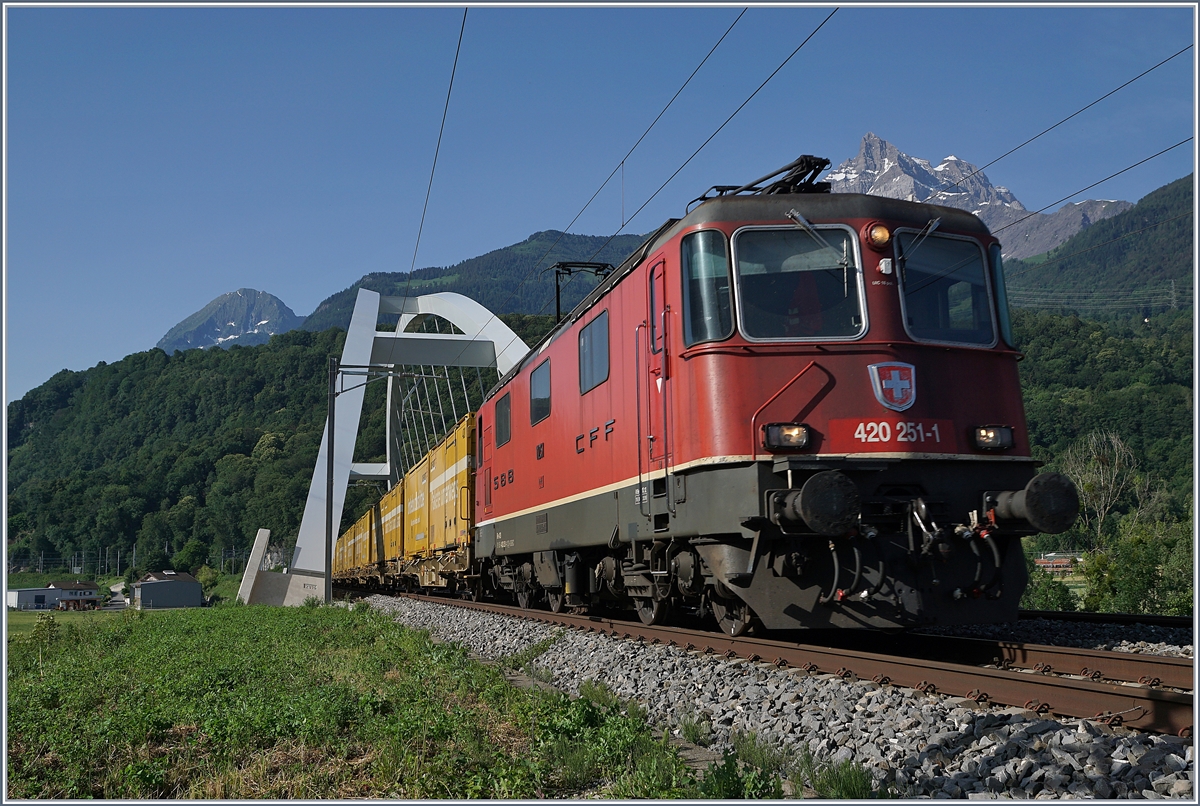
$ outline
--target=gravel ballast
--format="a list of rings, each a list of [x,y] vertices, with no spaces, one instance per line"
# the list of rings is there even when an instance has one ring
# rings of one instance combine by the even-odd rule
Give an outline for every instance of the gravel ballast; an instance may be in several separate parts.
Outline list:
[[[429,631],[441,640],[457,643],[483,659],[501,659],[558,636],[532,666],[549,674],[554,686],[573,695],[587,679],[603,683],[620,698],[636,700],[646,707],[652,724],[675,726],[684,718],[709,722],[715,750],[729,748],[733,733],[753,733],[762,740],[799,750],[805,744],[820,758],[856,760],[905,797],[1053,799],[1062,798],[1193,798],[1195,769],[1192,740],[1138,733],[1085,720],[1053,720],[1019,708],[981,708],[969,700],[926,695],[908,689],[779,669],[766,665],[559,628],[515,618],[408,599],[373,596],[366,601],[408,626]]]

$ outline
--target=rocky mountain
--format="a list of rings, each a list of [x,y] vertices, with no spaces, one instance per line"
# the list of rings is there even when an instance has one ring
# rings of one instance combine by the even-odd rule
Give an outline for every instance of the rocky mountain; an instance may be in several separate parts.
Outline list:
[[[1052,214],[1031,214],[1008,188],[993,185],[976,166],[953,155],[946,157],[936,166],[927,160],[908,155],[871,132],[861,142],[858,154],[830,171],[823,179],[831,182],[834,193],[863,193],[944,205],[972,211],[1001,239],[1005,257],[1024,258],[1049,251],[1094,222],[1114,216],[1131,208],[1130,202],[1089,200],[1064,206]]]
[[[244,288],[220,296],[169,330],[156,346],[171,355],[174,351],[218,346],[226,349],[236,344],[245,345],[265,344],[273,335],[294,329],[303,324],[304,318],[297,315],[278,298],[266,292]]]

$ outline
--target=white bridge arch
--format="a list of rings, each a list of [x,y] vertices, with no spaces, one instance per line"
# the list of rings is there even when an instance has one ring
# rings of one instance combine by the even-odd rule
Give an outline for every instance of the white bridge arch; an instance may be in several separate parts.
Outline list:
[[[502,377],[528,353],[528,346],[507,326],[478,302],[458,294],[445,292],[416,297],[388,297],[359,288],[340,362],[342,366],[383,370],[405,365],[494,368]],[[327,539],[328,440],[329,424],[327,420],[310,486],[291,564],[288,574],[258,574],[258,570],[266,549],[270,531],[259,530],[238,595],[246,603],[300,605],[309,597],[325,598],[328,582],[326,571],[333,541]],[[386,482],[390,488],[400,478],[402,420],[394,400],[395,378],[387,378],[386,462],[377,464],[355,463],[353,459],[365,392],[361,371],[349,387],[338,393],[334,417],[333,486],[332,515],[335,541],[350,479],[372,479]],[[452,323],[461,333],[404,332],[406,327],[431,315]],[[397,315],[396,331],[376,331],[380,316]]]

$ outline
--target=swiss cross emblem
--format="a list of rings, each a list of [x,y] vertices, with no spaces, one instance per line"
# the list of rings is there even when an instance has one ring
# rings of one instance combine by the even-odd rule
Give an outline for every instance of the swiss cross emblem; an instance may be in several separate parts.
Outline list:
[[[884,407],[897,411],[904,411],[913,405],[916,396],[915,383],[915,366],[898,361],[868,365],[868,369],[875,396]]]

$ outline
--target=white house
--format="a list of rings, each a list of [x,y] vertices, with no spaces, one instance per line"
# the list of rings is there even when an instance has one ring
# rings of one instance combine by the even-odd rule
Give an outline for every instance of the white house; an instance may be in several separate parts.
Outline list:
[[[49,588],[60,592],[58,602],[59,608],[72,610],[89,609],[100,606],[101,598],[98,584],[93,582],[54,581],[49,584]]]

